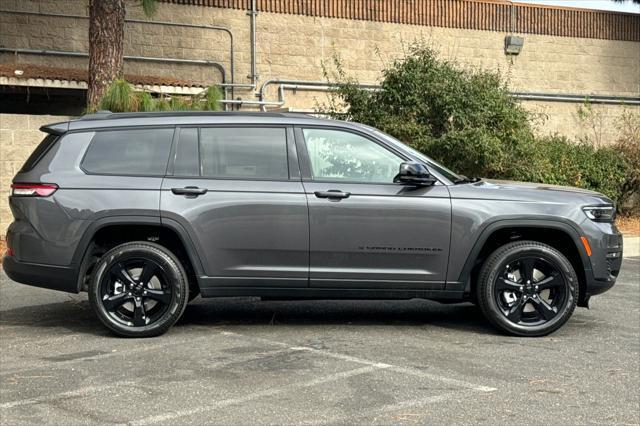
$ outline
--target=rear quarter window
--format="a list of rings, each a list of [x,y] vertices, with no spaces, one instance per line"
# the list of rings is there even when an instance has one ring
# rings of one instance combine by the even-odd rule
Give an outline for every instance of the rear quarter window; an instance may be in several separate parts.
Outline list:
[[[88,148],[81,165],[86,172],[93,174],[126,175],[137,176],[161,176],[165,174],[170,152],[174,130],[173,128],[161,129],[112,130],[96,132]]]
[[[28,158],[20,170],[21,173],[31,171],[36,165],[53,146],[58,139],[58,136],[49,134],[40,142],[36,148]]]

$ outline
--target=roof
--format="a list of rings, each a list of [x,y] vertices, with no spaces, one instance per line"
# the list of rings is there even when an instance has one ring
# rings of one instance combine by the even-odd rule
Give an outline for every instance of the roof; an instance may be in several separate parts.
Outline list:
[[[297,113],[253,112],[205,112],[201,111],[193,112],[161,112],[113,113],[107,111],[88,115],[75,120],[42,126],[41,130],[50,133],[59,134],[74,130],[82,130],[136,126],[191,126],[225,124],[233,125],[248,124],[259,124],[266,125],[281,124],[294,125],[313,124],[330,125],[342,127],[358,127],[359,124],[314,117],[309,115]]]
[[[36,65],[24,63],[11,63],[9,64],[0,64],[0,84],[11,85],[25,85],[26,82],[30,82],[29,86],[56,87],[82,89],[86,89],[88,80],[88,70],[86,69],[56,67]],[[162,90],[162,87],[172,87],[197,88],[196,92],[201,91],[205,86],[188,81],[169,77],[125,74],[124,79],[141,89],[162,92],[167,92],[167,90]],[[40,84],[34,84],[33,80],[42,80]]]

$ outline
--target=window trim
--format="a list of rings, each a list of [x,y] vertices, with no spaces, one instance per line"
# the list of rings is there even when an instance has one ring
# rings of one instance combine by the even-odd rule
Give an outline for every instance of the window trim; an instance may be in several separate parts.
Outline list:
[[[354,184],[367,185],[389,185],[398,186],[398,183],[388,182],[374,182],[331,179],[320,179],[314,178],[312,170],[310,157],[308,152],[306,139],[304,135],[304,130],[309,129],[313,129],[337,131],[354,134],[369,140],[397,156],[403,161],[409,161],[413,159],[405,153],[366,133],[355,129],[337,126],[309,125],[299,125],[295,127],[296,142],[298,146],[298,152],[303,153],[299,155],[300,163],[300,167],[303,181],[310,182],[327,183],[346,184],[350,185]]]
[[[96,176],[136,177],[157,178],[162,178],[166,176],[168,166],[171,161],[171,153],[173,149],[174,142],[176,135],[176,126],[125,126],[121,127],[104,128],[87,131],[84,129],[73,133],[93,133],[93,135],[88,143],[80,160],[79,165],[80,170],[87,175]],[[100,173],[87,170],[84,166],[86,157],[98,134],[104,132],[113,132],[133,130],[158,130],[160,129],[172,129],[173,133],[171,137],[170,147],[166,165],[165,165],[163,174],[136,174],[114,173]]]
[[[178,133],[183,129],[187,129],[198,128],[198,151],[199,175],[195,176],[175,175],[174,173],[178,144],[180,143],[179,136],[175,139],[175,145],[172,149],[172,153],[169,160],[170,164],[166,176],[175,179],[221,180],[252,181],[262,181],[281,182],[300,181],[300,175],[291,167],[297,162],[297,158],[291,156],[296,155],[295,146],[292,148],[294,141],[294,137],[292,131],[292,126],[287,124],[237,123],[222,123],[218,124],[207,124],[185,125],[175,126]],[[240,129],[251,128],[273,128],[285,130],[285,150],[287,169],[287,178],[280,178],[233,176],[221,176],[217,177],[203,176],[202,171],[201,144],[201,130],[205,128],[236,128]]]

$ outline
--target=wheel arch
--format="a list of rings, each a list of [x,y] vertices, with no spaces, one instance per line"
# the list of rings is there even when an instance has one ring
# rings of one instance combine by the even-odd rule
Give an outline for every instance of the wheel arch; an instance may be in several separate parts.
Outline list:
[[[586,284],[586,275],[591,269],[591,263],[581,244],[579,231],[572,224],[558,220],[499,220],[488,225],[481,232],[468,257],[460,274],[459,281],[465,285],[465,294],[473,297],[478,274],[480,268],[487,256],[500,246],[513,241],[524,240],[531,240],[547,244],[557,249],[566,256],[574,268],[579,280],[579,289],[580,299],[577,303],[582,307],[586,302],[583,298],[585,294]]]
[[[193,286],[199,286],[198,277],[202,275],[203,267],[194,245],[189,236],[179,223],[172,221],[161,221],[159,217],[145,216],[114,216],[100,219],[92,223],[83,235],[74,254],[73,263],[78,265],[78,280],[77,285],[78,291],[82,291],[96,258],[96,254],[124,242],[140,240],[156,242],[170,250],[183,262]]]

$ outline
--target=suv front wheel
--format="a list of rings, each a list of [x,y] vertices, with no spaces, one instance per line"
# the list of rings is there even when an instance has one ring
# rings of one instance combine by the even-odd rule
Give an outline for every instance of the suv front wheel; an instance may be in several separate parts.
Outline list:
[[[486,318],[499,329],[512,335],[525,336],[543,336],[555,331],[569,319],[575,308],[578,297],[578,278],[569,260],[561,253],[551,246],[533,241],[520,241],[507,244],[494,251],[486,260],[480,271],[477,288],[477,298],[478,304]]]
[[[149,337],[163,334],[180,318],[188,302],[189,294],[189,286],[186,272],[175,255],[161,245],[147,242],[130,242],[118,246],[112,249],[103,256],[96,266],[89,289],[89,298],[92,308],[103,324],[116,334],[125,337]]]

